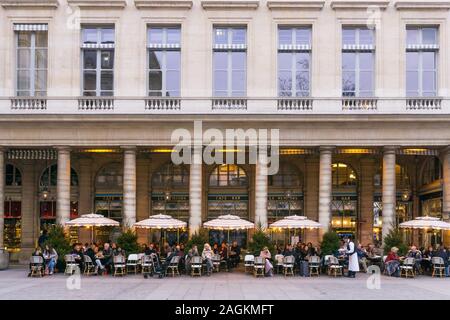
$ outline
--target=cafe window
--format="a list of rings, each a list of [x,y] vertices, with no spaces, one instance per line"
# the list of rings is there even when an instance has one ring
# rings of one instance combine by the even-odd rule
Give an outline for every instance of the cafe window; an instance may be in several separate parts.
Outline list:
[[[168,163],[159,168],[152,176],[152,187],[155,188],[181,187],[189,187],[189,170],[187,166],[183,165],[175,165],[172,163]]]
[[[82,92],[83,96],[113,96],[114,92],[114,59],[115,37],[115,31],[113,26],[86,26],[82,28],[82,41],[81,45],[82,61]]]
[[[40,180],[40,186],[43,187],[56,187],[57,185],[57,164],[53,164],[45,169],[42,174]],[[71,186],[73,187],[78,186],[78,176],[76,172],[72,167],[71,170]]]
[[[20,172],[18,168],[11,164],[7,164],[5,168],[5,185],[8,186],[21,186],[22,182],[21,172]]]
[[[4,202],[4,246],[10,251],[14,252],[20,250],[21,238],[21,201],[17,201],[9,199]]]
[[[357,179],[355,171],[348,165],[344,163],[333,163],[332,166],[332,186],[337,188],[341,187],[356,186],[357,182]]]
[[[123,166],[119,163],[113,163],[108,165],[107,165],[101,169],[97,175],[96,179],[96,183],[95,185],[97,189],[120,190],[122,190],[123,186]]]
[[[211,194],[211,192],[208,196],[208,218],[215,218],[221,215],[225,215],[229,214],[232,215],[236,215],[244,219],[248,219],[248,194]]]
[[[409,186],[410,185],[410,181],[408,173],[406,166],[401,166],[403,165],[396,164],[395,168],[396,180],[397,189],[401,189]],[[379,167],[377,171],[374,176],[374,186],[379,187],[383,186],[382,185],[382,167]]]
[[[240,167],[236,165],[232,165],[224,164],[225,165],[220,165],[214,168],[209,178],[209,186],[214,187],[244,187],[248,186],[248,180],[246,172]]]
[[[437,180],[443,179],[442,178],[442,165],[438,157],[434,157],[427,159],[424,163],[422,169],[422,185],[430,184],[431,183]]]
[[[355,236],[357,228],[357,196],[333,196],[333,199],[331,203],[332,219],[332,226],[333,230],[341,236],[351,235]]]
[[[268,183],[269,187],[290,188],[297,188],[301,187],[303,182],[302,177],[300,172],[295,165],[288,163],[282,162],[278,172],[274,175],[268,175]]]

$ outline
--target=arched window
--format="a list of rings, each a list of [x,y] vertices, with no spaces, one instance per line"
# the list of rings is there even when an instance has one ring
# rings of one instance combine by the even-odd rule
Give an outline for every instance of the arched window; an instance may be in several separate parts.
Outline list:
[[[438,157],[434,157],[427,159],[424,163],[422,169],[422,185],[430,184],[431,183],[437,180],[443,179],[442,178],[442,165]]]
[[[57,164],[53,164],[45,169],[40,178],[40,186],[45,187],[56,187],[57,185]],[[71,186],[78,186],[78,177],[76,172],[72,167],[71,169]]]
[[[356,186],[357,182],[357,179],[355,171],[348,165],[344,163],[333,163],[332,166],[332,185],[333,187],[337,187]]]
[[[214,168],[210,176],[209,181],[209,185],[213,187],[215,186],[220,187],[218,186],[241,187],[248,186],[248,178],[244,170],[240,167],[236,165],[230,164],[231,165],[223,164],[225,165],[220,165]]]
[[[21,173],[18,168],[11,164],[7,164],[5,170],[5,185],[8,186],[21,186],[22,182]]]
[[[410,182],[408,172],[406,167],[398,164],[397,163],[395,167],[396,179],[396,184],[397,188],[403,188],[409,186]],[[382,168],[380,167],[374,176],[374,186],[382,187]]]
[[[290,188],[294,188],[302,186],[302,179],[301,172],[297,168],[297,167],[289,163],[282,163],[279,170],[277,174],[268,176],[268,185],[271,187]]]
[[[189,173],[188,168],[184,165],[175,165],[172,163],[167,163],[159,168],[152,176],[152,187],[189,187]]]
[[[112,163],[105,166],[99,171],[97,175],[95,184],[96,188],[107,189],[118,189],[122,190],[123,184],[123,166],[119,163]]]

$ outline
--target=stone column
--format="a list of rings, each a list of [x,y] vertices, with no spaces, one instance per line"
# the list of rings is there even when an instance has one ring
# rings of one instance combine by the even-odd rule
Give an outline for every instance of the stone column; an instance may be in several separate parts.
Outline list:
[[[307,218],[316,221],[319,219],[318,213],[319,195],[319,161],[318,157],[312,156],[308,156],[305,160],[305,168],[304,172],[305,176],[304,195],[304,202],[305,214]],[[317,245],[319,241],[319,234],[318,230],[308,230],[308,228],[305,232],[305,242],[310,242]]]
[[[78,188],[79,192],[78,211],[79,215],[93,213],[93,200],[92,195],[93,197],[92,182],[93,184],[92,177],[92,159],[90,158],[84,157],[79,159],[79,169],[78,176],[79,184]]]
[[[366,245],[373,242],[373,213],[374,183],[373,179],[375,172],[375,161],[371,158],[362,158],[360,162],[361,173],[360,178],[360,213],[359,217],[360,221],[358,221],[359,235],[359,242],[364,245]]]
[[[27,263],[29,262],[29,258],[37,242],[38,232],[37,233],[39,222],[39,211],[36,207],[37,186],[37,182],[35,178],[35,162],[30,160],[24,160],[22,167],[22,202],[21,209],[22,213],[21,224],[22,231],[21,232],[21,243],[20,262]]]
[[[5,189],[5,163],[4,159],[5,155],[5,151],[4,150],[0,148],[0,249],[4,247],[4,211]]]
[[[137,175],[136,188],[137,186],[136,195],[137,196],[136,203],[137,207],[136,218],[137,222],[148,218],[150,213],[149,202],[149,168],[150,160],[147,158],[137,158],[137,170],[136,168]],[[136,229],[136,233],[138,237],[138,243],[144,243],[148,242],[148,230],[144,229]]]
[[[329,230],[331,222],[331,209],[332,187],[332,152],[333,148],[329,147],[321,147],[320,150],[319,178],[319,222],[323,227],[320,232],[320,239],[323,234]]]
[[[123,203],[123,227],[132,227],[136,220],[136,147],[124,147],[124,162]]]
[[[396,207],[396,176],[395,171],[396,159],[395,148],[391,147],[385,147],[383,155],[383,173],[382,182],[383,180],[382,189],[382,239],[393,229],[395,223]]]
[[[190,212],[189,223],[189,230],[190,236],[198,232],[202,222],[202,156],[202,147],[195,145],[192,151],[192,158],[190,168],[189,193]]]
[[[57,165],[57,193],[56,216],[56,223],[62,225],[66,222],[70,220],[70,184],[71,172],[70,149],[67,147],[58,147],[57,150],[58,154]]]
[[[268,226],[267,210],[268,186],[268,165],[267,150],[260,149],[258,156],[258,160],[256,164],[255,171],[256,175],[255,176],[255,225],[265,230]]]

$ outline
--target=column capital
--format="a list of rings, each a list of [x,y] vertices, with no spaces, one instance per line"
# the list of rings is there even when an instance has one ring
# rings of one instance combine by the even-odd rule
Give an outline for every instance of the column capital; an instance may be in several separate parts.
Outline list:
[[[322,153],[322,152],[329,153],[333,152],[336,148],[335,146],[320,146],[319,148],[319,152]]]
[[[400,147],[397,146],[384,146],[383,149],[383,154],[395,154],[397,149]]]
[[[71,151],[71,147],[69,146],[54,146],[54,150],[55,149],[59,152],[69,152]]]
[[[134,153],[137,149],[137,147],[132,145],[127,146],[129,145],[125,146],[121,146],[120,148],[124,150],[124,152],[134,151]]]

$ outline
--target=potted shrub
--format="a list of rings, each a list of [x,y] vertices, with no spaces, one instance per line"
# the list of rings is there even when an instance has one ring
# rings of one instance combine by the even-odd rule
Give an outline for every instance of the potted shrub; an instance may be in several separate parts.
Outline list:
[[[64,257],[65,255],[70,253],[73,247],[70,245],[70,241],[67,235],[66,235],[62,226],[57,225],[50,227],[48,233],[48,237],[44,244],[45,245],[51,245],[56,251],[58,255],[58,260],[55,267],[58,272],[62,272],[65,268],[65,264]]]
[[[209,234],[208,230],[204,229],[200,229],[198,233],[193,234],[188,241],[185,246],[186,254],[188,250],[189,250],[195,245],[196,245],[199,252],[201,255],[205,243],[209,243]]]
[[[259,227],[258,227],[254,233],[253,232],[252,238],[249,244],[249,253],[259,257],[260,253],[264,247],[268,247],[268,248],[271,253],[271,255],[274,255],[274,252],[275,248],[269,236]]]
[[[136,232],[130,229],[128,229],[120,235],[117,240],[117,242],[118,246],[124,250],[127,255],[132,254],[138,253],[140,251],[140,247],[137,241],[138,238]]]
[[[335,255],[338,250],[340,246],[340,239],[337,233],[333,232],[334,231],[329,231],[325,233],[324,233],[321,244],[321,253],[323,256],[328,255]]]
[[[402,234],[400,230],[395,227],[390,230],[390,231],[385,237],[383,240],[383,244],[384,252],[388,253],[392,247],[396,247],[400,250],[398,252],[399,256],[405,255],[407,253],[408,249],[407,245],[404,243]]]

